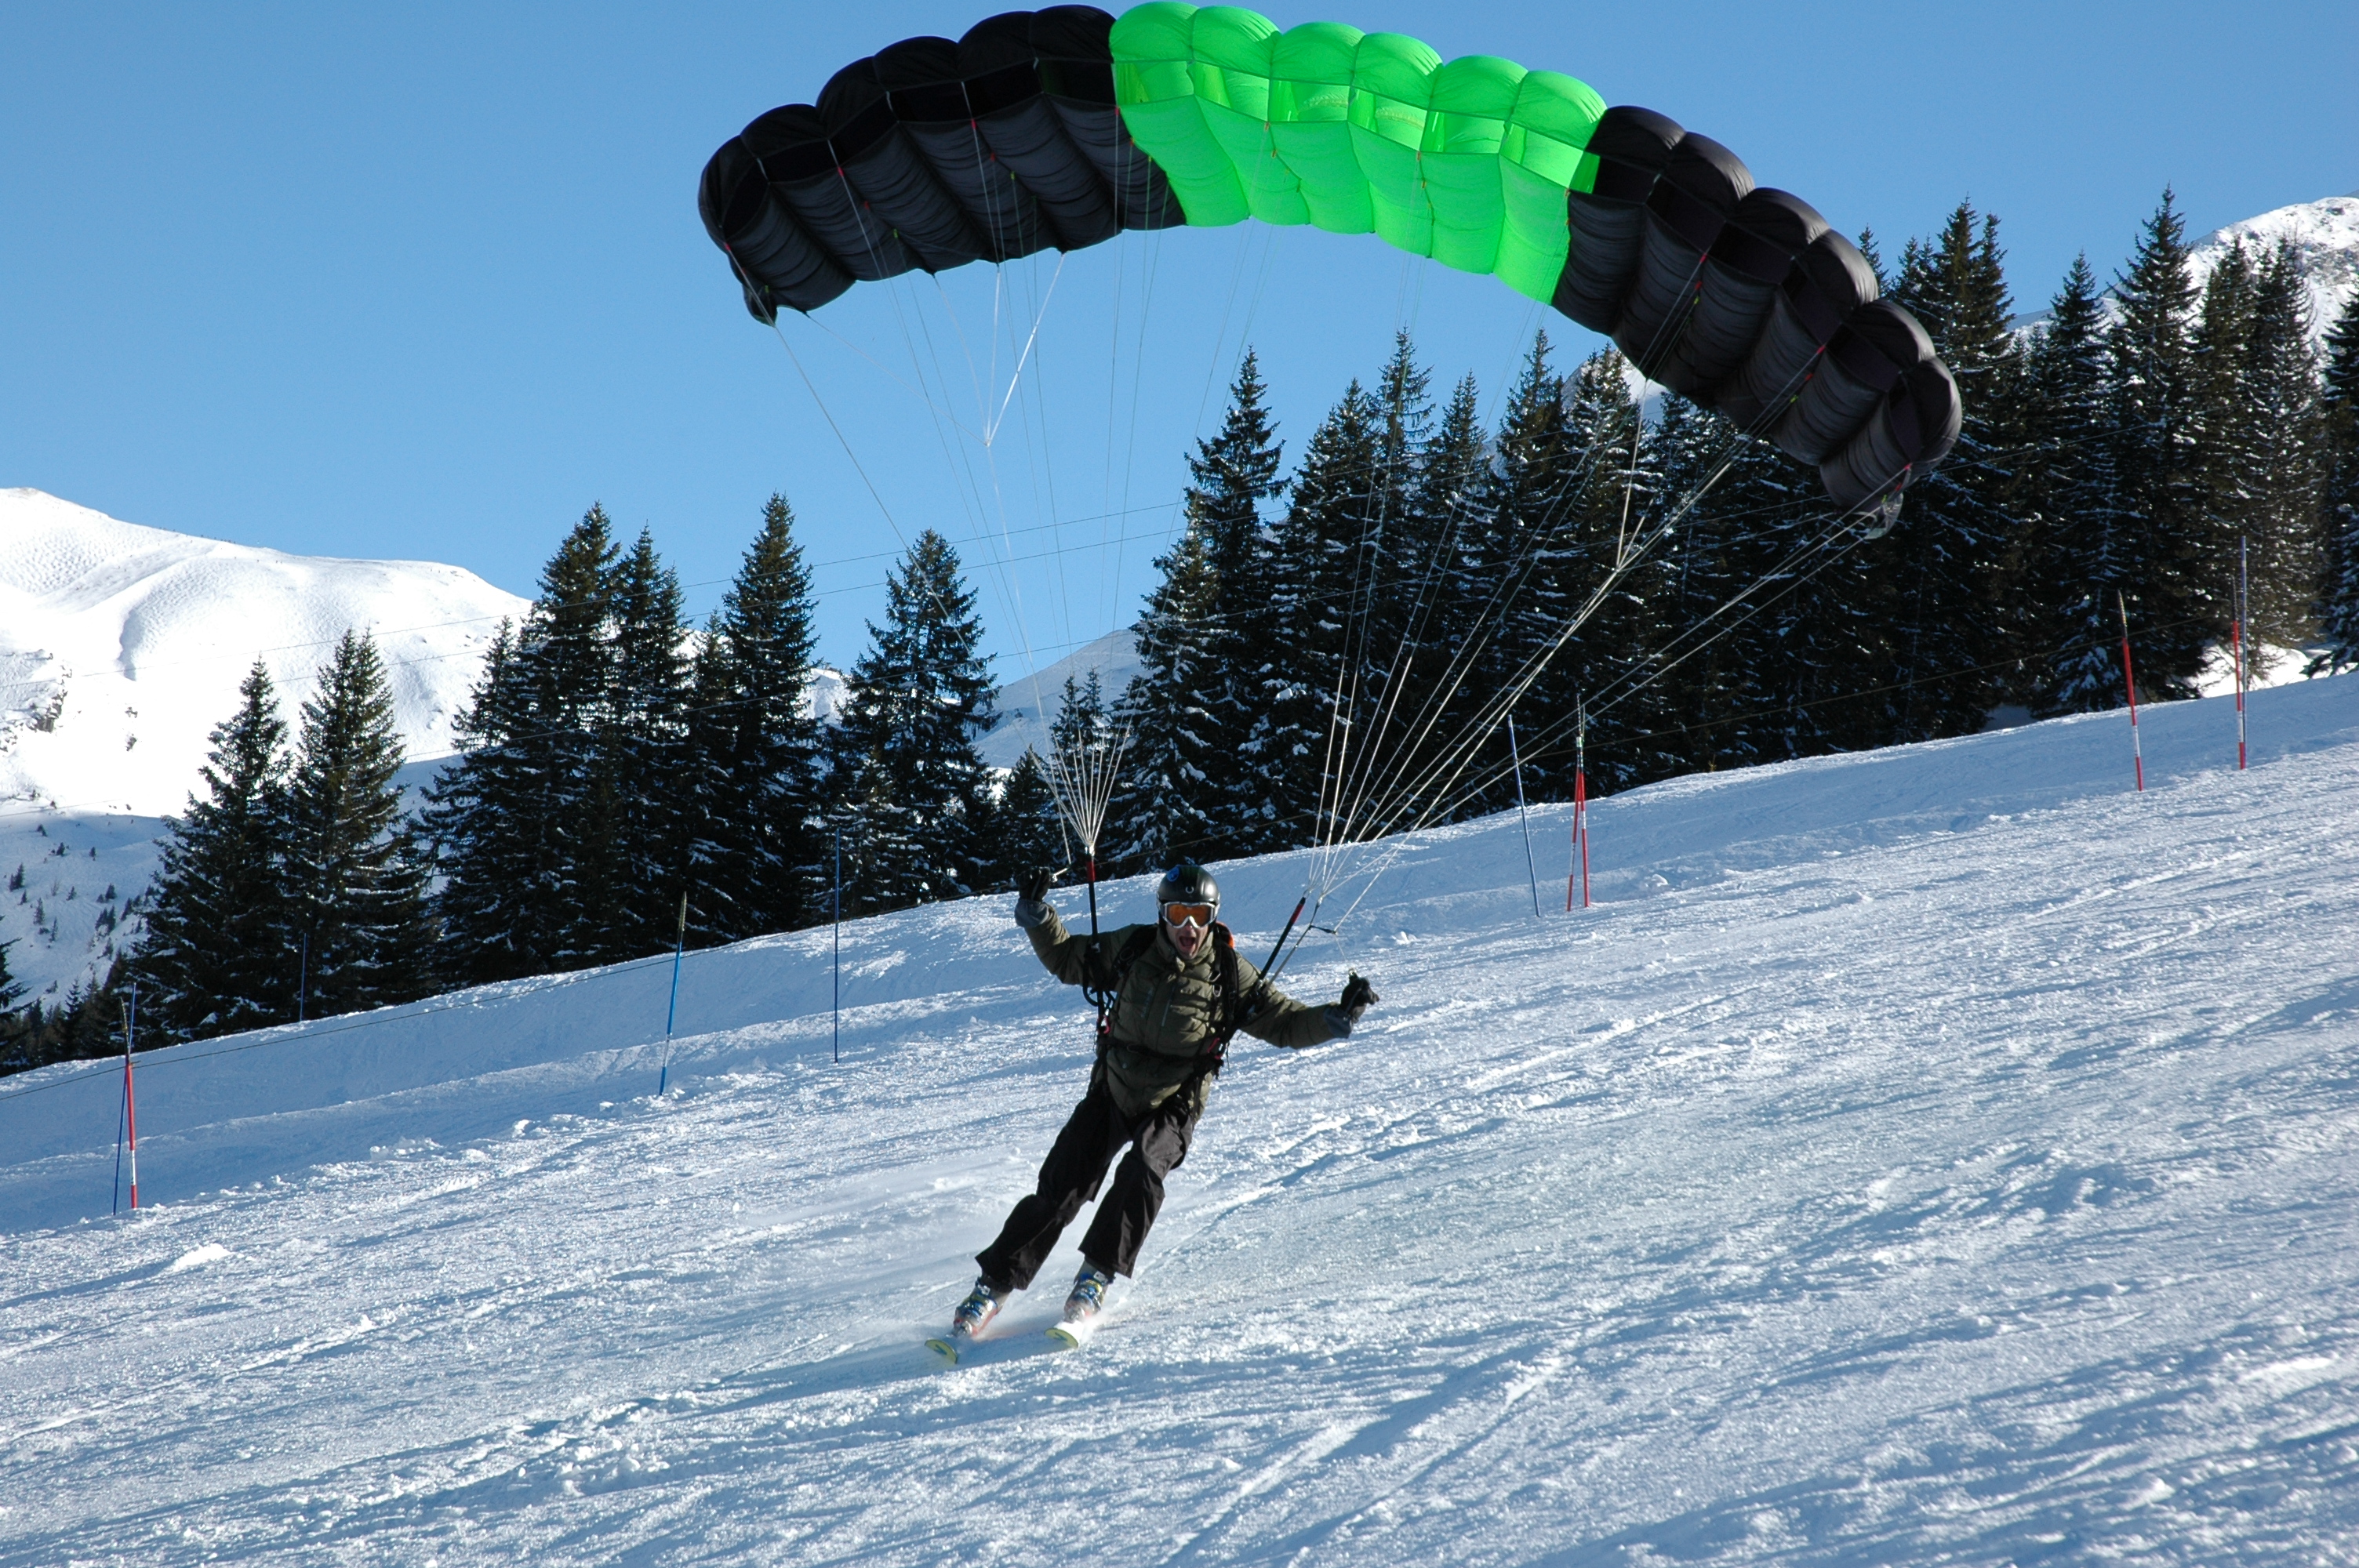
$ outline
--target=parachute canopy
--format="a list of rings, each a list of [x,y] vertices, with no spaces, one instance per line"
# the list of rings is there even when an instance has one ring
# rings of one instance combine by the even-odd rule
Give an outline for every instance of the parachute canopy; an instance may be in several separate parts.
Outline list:
[[[1485,274],[1611,338],[1643,373],[1818,467],[1832,499],[1847,509],[1892,494],[1945,456],[1961,427],[1957,387],[1919,323],[1879,292],[1861,254],[1801,198],[1763,186],[1728,148],[1647,109],[1608,106],[1582,81],[1484,55],[1447,61],[1415,38],[1316,22],[1283,30],[1252,10],[1150,0],[1116,17],[1083,5],[990,16],[959,38],[909,38],[842,69],[810,103],[772,109],[723,146],[703,170],[699,210],[758,319],[819,308],[859,282],[1095,244],[1127,230],[1231,224],[1246,219],[1366,234],[1461,270]]]

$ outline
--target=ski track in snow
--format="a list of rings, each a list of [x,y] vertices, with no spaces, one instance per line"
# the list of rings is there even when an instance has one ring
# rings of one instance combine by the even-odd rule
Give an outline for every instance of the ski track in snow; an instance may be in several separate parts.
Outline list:
[[[2359,1542],[2359,680],[2256,695],[2261,764],[2243,776],[2214,767],[2223,703],[2147,710],[2148,793],[2122,791],[2126,735],[2101,719],[1675,784],[1603,802],[1594,832],[1616,902],[1534,923],[1514,815],[1427,837],[1371,901],[1353,944],[1310,950],[1288,979],[1315,997],[1357,963],[1386,996],[1354,1041],[1300,1054],[1240,1050],[1140,1265],[1086,1351],[1048,1352],[1072,1241],[956,1370],[923,1351],[1083,1082],[1087,1013],[1040,978],[996,898],[848,925],[845,1064],[830,1064],[824,930],[692,958],[670,1099],[652,1099],[664,965],[492,989],[339,1035],[283,1032],[203,1061],[142,1057],[143,1184],[161,1206],[107,1219],[113,1082],[57,1068],[0,1086],[63,1085],[0,1107],[0,1563],[1036,1563],[1086,1554],[1140,1563],[2354,1563]],[[1223,870],[1237,913],[1288,904],[1298,860]]]

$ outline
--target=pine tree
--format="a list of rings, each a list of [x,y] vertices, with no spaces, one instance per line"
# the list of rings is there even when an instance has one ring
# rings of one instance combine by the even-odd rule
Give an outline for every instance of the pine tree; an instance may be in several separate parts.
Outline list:
[[[320,1017],[398,1002],[424,993],[432,937],[426,913],[424,859],[402,814],[401,792],[395,779],[404,757],[390,692],[374,643],[364,633],[347,630],[320,676],[318,692],[303,705],[296,758],[288,786],[283,844],[288,920],[308,955],[303,1007],[306,1016]]]
[[[1878,243],[1872,228],[1864,228],[1856,238],[1855,243],[1875,279],[1879,295],[1889,293],[1892,280],[1886,271]]]
[[[1477,504],[1477,523],[1461,564],[1469,591],[1460,603],[1456,640],[1467,652],[1470,676],[1457,690],[1443,725],[1456,752],[1433,770],[1428,813],[1459,801],[1468,814],[1506,807],[1515,800],[1502,701],[1539,665],[1545,649],[1584,596],[1589,564],[1570,517],[1587,454],[1582,449],[1567,417],[1564,382],[1549,364],[1549,342],[1544,330],[1537,335],[1503,412]]]
[[[1642,465],[1650,525],[1669,529],[1656,549],[1659,579],[1648,613],[1649,625],[1624,694],[1586,693],[1602,744],[1592,749],[1589,762],[1601,792],[1712,767],[1720,727],[1742,697],[1740,668],[1723,655],[1726,643],[1713,638],[1719,624],[1706,620],[1735,586],[1728,579],[1732,523],[1723,517],[1717,490],[1697,493],[1723,460],[1733,435],[1726,421],[1682,398],[1667,397],[1643,436]]]
[[[543,972],[538,931],[520,915],[521,895],[537,872],[539,853],[528,811],[539,794],[531,749],[520,739],[530,731],[530,695],[525,684],[516,629],[504,620],[497,629],[482,676],[452,728],[457,754],[427,788],[422,825],[434,863],[444,878],[432,902],[441,935],[434,957],[438,979],[455,986]]]
[[[212,730],[208,762],[201,772],[205,796],[191,795],[186,814],[169,824],[134,968],[145,983],[146,1011],[159,1039],[190,1039],[255,1028],[292,1019],[299,976],[282,849],[288,827],[286,730],[267,670],[258,659],[241,684],[239,711]]]
[[[1028,746],[1016,768],[1011,770],[995,808],[995,849],[983,891],[1012,891],[1029,871],[1072,865],[1077,851],[1064,827],[1046,765],[1037,750]]]
[[[1226,773],[1226,761],[1214,755],[1217,733],[1208,694],[1215,691],[1211,617],[1217,594],[1208,525],[1190,516],[1169,554],[1155,562],[1162,575],[1136,629],[1135,643],[1142,666],[1117,701],[1114,722],[1129,737],[1104,838],[1105,863],[1125,874],[1158,868],[1180,858],[1212,856],[1212,844],[1224,833],[1217,825],[1213,779]]]
[[[1484,509],[1491,483],[1490,442],[1481,425],[1477,384],[1470,373],[1456,384],[1420,447],[1394,554],[1403,584],[1390,595],[1400,601],[1402,654],[1387,678],[1386,705],[1363,751],[1375,763],[1365,785],[1370,823],[1387,822],[1437,767],[1449,768],[1446,753],[1454,733],[1449,719],[1472,695],[1484,648],[1472,610],[1487,592],[1480,556],[1488,539]]]
[[[2168,189],[2114,293],[2119,313],[2109,331],[2111,460],[2121,512],[2131,543],[2125,580],[2107,586],[2127,600],[2142,695],[2162,699],[2193,696],[2209,645],[2225,637],[2215,551],[2203,517],[2200,443],[2201,389],[2192,334],[2196,297],[2180,215]]]
[[[897,570],[888,574],[886,622],[869,626],[873,644],[850,675],[850,696],[836,739],[840,798],[856,817],[856,838],[846,844],[846,909],[874,913],[972,892],[986,848],[974,830],[986,781],[973,742],[995,723],[986,666],[978,651],[983,632],[950,542],[930,528],[919,536]]]
[[[1659,501],[1654,475],[1647,470],[1641,415],[1622,355],[1610,349],[1590,357],[1565,384],[1563,406],[1571,492],[1559,506],[1553,564],[1559,579],[1537,598],[1554,600],[1550,612],[1535,615],[1529,629],[1532,655],[1549,661],[1515,711],[1527,790],[1533,798],[1571,797],[1574,737],[1589,697],[1636,677],[1665,609],[1667,552],[1656,547],[1642,557],[1636,553]],[[1615,744],[1636,710],[1625,706],[1595,729],[1604,785],[1624,750]],[[1583,624],[1550,656],[1547,648],[1601,590],[1607,590]]]
[[[1960,202],[1933,243],[1912,242],[1894,297],[1919,318],[1957,380],[1965,419],[1957,446],[1940,469],[1908,487],[1903,516],[1890,534],[1862,547],[1863,588],[1886,622],[1885,672],[1873,684],[1893,688],[1879,741],[1901,741],[1977,731],[2002,691],[2000,668],[1990,667],[1992,652],[2026,640],[1998,611],[2025,542],[2023,525],[2012,513],[2013,461],[2022,441],[2021,358],[2008,323],[2012,313],[1995,216],[1977,214],[1969,202]]]
[[[2238,486],[2250,498],[2234,522],[2235,533],[2249,541],[2250,621],[2245,635],[2251,656],[2264,657],[2263,645],[2297,646],[2315,633],[2310,604],[2322,558],[2318,508],[2322,474],[2318,363],[2310,348],[2300,262],[2289,243],[2282,241],[2261,262],[2255,277],[2251,316],[2237,378],[2248,420],[2239,456],[2247,478]],[[2221,543],[2223,564],[2231,540],[2223,525]]]
[[[620,961],[668,946],[674,938],[691,818],[685,786],[690,676],[682,593],[675,573],[662,564],[646,530],[616,563],[606,589],[611,611],[611,684],[597,709],[593,795],[601,818],[586,839],[582,887],[598,934],[597,951],[606,961]]]
[[[1240,751],[1245,770],[1225,806],[1249,853],[1309,844],[1328,827],[1321,813],[1335,808],[1332,792],[1352,719],[1364,705],[1359,661],[1376,571],[1382,521],[1384,410],[1355,379],[1307,441],[1284,517],[1266,534],[1257,574],[1265,588],[1258,714]]]
[[[2026,370],[2026,435],[2014,505],[2028,520],[2021,575],[2028,628],[2020,697],[2036,716],[2107,709],[2122,701],[2113,595],[2135,570],[2130,537],[2120,512],[2111,460],[2114,449],[2108,428],[2108,362],[2102,305],[2094,276],[2084,255],[2077,257],[2028,351]]]
[[[765,505],[762,527],[706,633],[695,666],[691,733],[693,920],[710,940],[727,941],[816,922],[826,914],[821,784],[825,741],[808,694],[816,649],[810,576],[794,536],[791,507],[775,493]]]
[[[1842,698],[1863,685],[1878,663],[1863,643],[1889,615],[1864,596],[1855,562],[1840,556],[1818,476],[1766,441],[1742,439],[1723,416],[1668,411],[1658,437],[1665,506],[1694,505],[1682,527],[1669,599],[1675,607],[1652,667],[1672,671],[1661,683],[1658,726],[1681,733],[1689,768],[1721,769],[1875,743],[1878,728]],[[1634,766],[1607,770],[1614,782],[1647,776]]]
[[[2232,581],[2237,536],[2268,481],[2256,470],[2258,412],[2245,394],[2245,359],[2252,331],[2257,279],[2251,252],[2239,241],[2214,265],[2201,290],[2199,308],[2190,333],[2196,387],[2195,490],[2201,516],[2200,566],[2195,587],[2220,629],[2219,643],[2224,646],[2233,609]]]
[[[544,568],[535,605],[514,637],[495,644],[469,709],[456,727],[462,752],[429,789],[427,822],[445,881],[436,900],[444,932],[445,979],[462,984],[544,973],[601,958],[605,913],[588,901],[611,841],[614,806],[600,787],[599,737],[615,669],[611,589],[617,553],[603,509],[593,504]]]
[[[1198,735],[1193,762],[1206,773],[1200,818],[1211,832],[1190,853],[1201,860],[1253,852],[1269,840],[1265,827],[1239,816],[1239,803],[1253,799],[1258,765],[1248,748],[1264,719],[1267,684],[1277,669],[1275,639],[1282,635],[1273,607],[1275,587],[1266,575],[1275,555],[1260,505],[1283,492],[1282,459],[1256,355],[1249,349],[1240,366],[1221,430],[1189,460],[1190,481],[1183,500],[1190,526],[1202,531],[1213,592],[1203,623],[1204,683],[1200,689],[1206,726]]]
[[[2316,524],[2321,548],[2321,562],[2313,611],[2321,647],[2305,666],[2305,675],[2331,674],[2359,666],[2359,291],[2350,295],[2328,335],[2319,423],[2319,458],[2323,471]]]

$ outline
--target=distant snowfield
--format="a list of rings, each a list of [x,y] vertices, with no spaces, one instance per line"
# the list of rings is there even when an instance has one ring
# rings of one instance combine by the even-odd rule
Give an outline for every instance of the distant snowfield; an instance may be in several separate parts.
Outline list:
[[[2257,258],[2265,256],[2282,242],[2291,246],[2300,264],[2310,337],[2314,346],[2321,343],[2349,298],[2359,290],[2359,191],[2349,195],[2284,207],[2216,230],[2191,248],[2190,271],[2199,288],[2234,245],[2240,243]]]
[[[10,969],[51,1001],[80,978],[103,971],[110,916],[152,877],[162,817],[183,812],[207,753],[207,736],[238,707],[237,687],[258,656],[270,670],[291,735],[318,671],[347,628],[369,631],[385,659],[399,733],[413,758],[445,753],[501,618],[519,619],[528,603],[454,566],[301,557],[127,524],[35,490],[0,490],[0,879],[24,866],[27,886],[0,896],[0,940],[11,941]]]
[[[1049,751],[1048,726],[1059,714],[1065,680],[1084,681],[1093,671],[1099,675],[1102,697],[1109,708],[1121,699],[1132,680],[1146,668],[1136,651],[1135,627],[1114,630],[1030,675],[1019,675],[995,690],[993,705],[999,721],[977,741],[978,756],[991,767],[1014,768],[1028,748]]]
[[[1043,1355],[1071,1247],[964,1368],[933,1371],[919,1340],[940,1325],[1087,1075],[1087,1012],[1040,974],[998,899],[935,906],[845,927],[842,1064],[832,1063],[827,931],[701,953],[686,965],[671,1097],[654,1100],[669,966],[662,958],[142,1057],[142,1213],[108,1218],[118,1076],[65,1065],[0,1086],[0,1563],[2341,1563],[2359,1553],[2359,681],[2343,677],[2257,693],[2253,771],[2234,773],[2229,703],[2182,702],[2144,715],[2149,790],[2133,795],[2120,715],[1666,784],[1597,807],[1597,909],[1567,916],[1553,880],[1536,919],[1514,816],[1420,837],[1288,982],[1323,996],[1355,965],[1385,993],[1358,1039],[1299,1054],[1241,1048],[1141,1264],[1087,1352]],[[1302,874],[1287,856],[1223,869],[1229,914],[1266,946]],[[1533,813],[1542,874],[1562,872],[1566,814]]]

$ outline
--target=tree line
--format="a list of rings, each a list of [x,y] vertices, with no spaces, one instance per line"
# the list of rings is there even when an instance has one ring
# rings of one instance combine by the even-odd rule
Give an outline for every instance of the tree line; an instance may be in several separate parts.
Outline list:
[[[1185,522],[1138,631],[1147,673],[1117,703],[1116,725],[1135,737],[1111,835],[1126,864],[1256,853],[1304,843],[1342,811],[1386,822],[1444,820],[1513,804],[1515,761],[1532,796],[1569,798],[1577,764],[1600,794],[1694,771],[1972,732],[2009,704],[2039,718],[2123,704],[2121,621],[2134,636],[2141,699],[2186,697],[2231,635],[2240,537],[2252,563],[2247,642],[2310,649],[2313,672],[2359,662],[2359,300],[2331,328],[2322,366],[2311,349],[2298,258],[2289,249],[2231,249],[2198,288],[2180,218],[2166,192],[2108,294],[2082,256],[2033,325],[2017,323],[1996,220],[1963,203],[1887,270],[1871,234],[1861,240],[1886,288],[1921,320],[1963,390],[1966,426],[1951,458],[1907,493],[1888,533],[1834,518],[1813,473],[1679,398],[1644,411],[1629,367],[1609,351],[1560,373],[1540,338],[1486,430],[1471,378],[1438,396],[1406,337],[1370,384],[1353,384],[1311,433],[1289,477],[1252,358],[1234,382],[1224,425],[1190,457]],[[1571,615],[1603,589],[1603,600],[1515,705],[1520,746],[1485,721],[1494,692],[1546,654]],[[1622,546],[1652,519],[1677,523],[1636,567],[1616,572]]]
[[[1181,519],[1136,632],[1143,672],[1121,692],[1067,683],[1051,749],[1126,741],[1099,859],[1113,872],[1295,848],[1325,834],[1466,817],[1531,797],[1569,796],[1577,764],[1598,795],[1686,773],[1975,731],[2003,704],[2043,717],[2121,704],[2120,619],[2136,640],[2141,699],[2185,697],[2230,633],[2238,539],[2251,555],[2250,638],[2310,652],[2313,674],[2359,665],[2359,300],[2312,351],[2294,254],[2231,249],[2199,288],[2168,192],[2107,291],[2082,256],[2030,327],[2017,324],[1996,219],[1961,203],[1936,235],[1907,243],[1884,285],[1923,322],[1965,394],[1962,438],[1886,532],[1832,514],[1813,473],[1676,397],[1647,409],[1632,369],[1610,350],[1561,371],[1540,336],[1488,423],[1472,376],[1439,393],[1406,334],[1369,383],[1348,385],[1288,465],[1256,359],[1245,356],[1219,428],[1189,456]],[[775,495],[719,609],[698,629],[647,533],[626,548],[594,505],[549,557],[529,613],[498,633],[456,734],[459,752],[406,808],[386,672],[364,635],[340,643],[290,741],[264,669],[250,673],[147,900],[144,935],[105,986],[20,1015],[0,1065],[88,1054],[132,973],[156,1044],[398,1001],[447,989],[647,956],[684,938],[700,946],[827,920],[866,914],[1010,885],[1024,868],[1075,857],[1039,752],[1004,774],[981,763],[975,743],[995,722],[974,600],[951,543],[930,529],[908,546],[832,724],[813,712],[813,594],[787,500]],[[1626,542],[1659,527],[1661,544],[1632,565]],[[1516,740],[1491,722],[1512,685]]]

